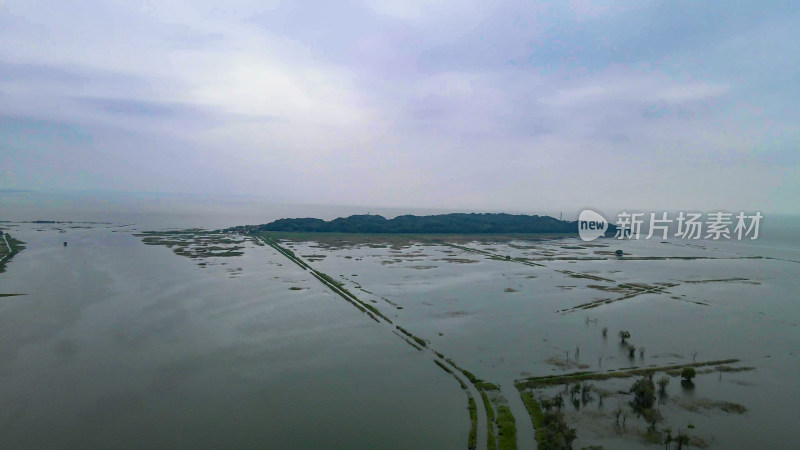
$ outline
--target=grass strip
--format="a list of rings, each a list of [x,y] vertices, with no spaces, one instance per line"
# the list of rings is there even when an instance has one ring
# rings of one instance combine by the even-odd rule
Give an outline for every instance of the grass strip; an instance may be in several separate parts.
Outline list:
[[[0,236],[0,273],[4,272],[6,265],[12,258],[16,254],[25,249],[25,243],[12,237],[8,234]]]
[[[544,425],[544,413],[540,404],[534,397],[532,392],[520,391],[521,398],[529,414],[535,433],[536,442],[540,443],[545,442]]]
[[[522,380],[518,380],[515,384],[518,390],[529,388],[534,388],[578,381],[593,380],[604,380],[614,378],[626,378],[646,375],[650,372],[668,372],[688,367],[720,366],[740,362],[737,359],[722,360],[694,363],[678,364],[621,370],[612,370],[604,372],[591,371],[579,372],[561,375],[537,377],[530,377]]]
[[[489,399],[485,391],[480,391],[481,396],[483,401],[487,417],[487,450],[497,450],[497,442],[495,434],[494,424],[495,420],[494,410]]]
[[[496,421],[498,429],[498,448],[501,450],[517,450],[516,428],[515,419],[507,405],[497,405],[497,416]]]
[[[476,449],[477,445],[477,407],[474,398],[470,395],[468,399],[468,406],[471,424],[468,440],[468,448],[472,450]]]
[[[272,239],[267,236],[262,236],[264,242],[305,270],[310,271],[317,279],[343,298],[355,306],[364,313],[367,310],[391,324],[391,320],[380,312],[377,308],[361,300],[344,287],[344,284],[334,279],[325,273],[315,269],[296,256],[293,251],[282,246]],[[411,336],[416,341],[423,346],[427,346],[421,339]],[[375,317],[368,313],[374,319],[379,322]]]

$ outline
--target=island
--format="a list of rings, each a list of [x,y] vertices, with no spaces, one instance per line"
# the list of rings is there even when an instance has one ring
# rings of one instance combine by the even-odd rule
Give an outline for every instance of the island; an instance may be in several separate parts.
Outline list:
[[[247,233],[255,233],[267,231],[286,232],[358,233],[374,234],[550,234],[577,235],[578,227],[576,221],[566,221],[547,216],[499,213],[451,213],[446,214],[422,216],[404,215],[389,219],[379,215],[354,215],[327,221],[316,218],[284,218],[266,224],[238,226],[228,230]],[[608,233],[613,233],[613,226],[609,226]]]

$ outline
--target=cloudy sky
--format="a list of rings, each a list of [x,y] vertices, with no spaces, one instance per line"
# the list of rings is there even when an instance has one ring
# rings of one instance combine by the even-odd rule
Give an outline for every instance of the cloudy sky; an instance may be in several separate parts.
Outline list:
[[[529,211],[593,207],[608,208],[735,210],[799,213],[800,177],[800,7],[788,1],[591,1],[363,0],[359,1],[199,0],[3,0],[0,9],[0,189],[46,189],[235,194],[256,194],[281,202]]]

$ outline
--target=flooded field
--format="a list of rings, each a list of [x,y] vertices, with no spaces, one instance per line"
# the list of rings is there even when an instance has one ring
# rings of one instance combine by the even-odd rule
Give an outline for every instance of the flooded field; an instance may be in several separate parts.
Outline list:
[[[27,243],[27,249],[17,255],[0,279],[0,293],[23,293],[0,302],[0,428],[0,448],[151,448],[158,447],[211,448],[466,448],[469,424],[466,399],[452,378],[411,347],[383,331],[283,257],[249,242],[242,256],[193,259],[176,255],[164,246],[143,245],[130,229],[106,224],[59,233],[57,225],[13,224],[11,232]]]
[[[63,224],[5,223],[3,227],[27,245],[0,276],[0,292],[25,294],[1,299],[0,309],[0,397],[3,403],[0,440],[4,447],[171,446],[376,448],[535,448],[536,408],[561,412],[567,426],[575,429],[574,447],[662,448],[668,427],[672,436],[685,435],[690,448],[791,448],[798,435],[792,418],[800,411],[797,281],[800,271],[796,250],[699,241],[622,241],[603,239],[588,244],[572,238],[444,236],[371,236],[270,234],[248,235],[193,229],[155,230],[120,224]],[[657,386],[651,409],[658,418],[633,407],[632,384],[651,378]],[[691,367],[696,374],[684,381],[682,369]]]

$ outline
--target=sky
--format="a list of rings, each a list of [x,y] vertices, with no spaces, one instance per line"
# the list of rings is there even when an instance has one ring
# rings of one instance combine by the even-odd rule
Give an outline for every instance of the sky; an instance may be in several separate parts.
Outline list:
[[[800,212],[800,7],[789,1],[538,1],[410,0],[312,1],[0,0],[0,190],[84,190],[262,196],[273,202],[514,211],[605,209]]]

